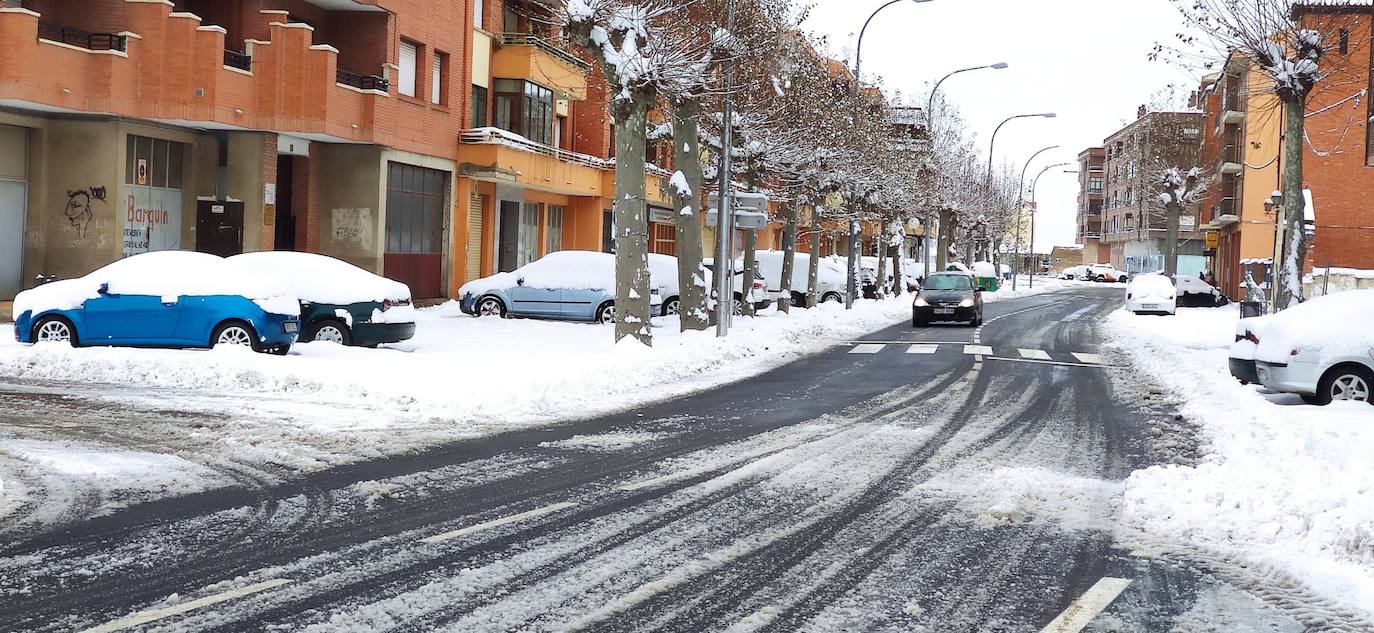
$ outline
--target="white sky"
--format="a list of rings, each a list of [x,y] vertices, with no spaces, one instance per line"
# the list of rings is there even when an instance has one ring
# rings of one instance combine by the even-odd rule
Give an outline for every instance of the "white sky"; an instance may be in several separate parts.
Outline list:
[[[1055,144],[1062,147],[1042,154],[1029,169],[1028,181],[1045,166],[1064,161],[1073,164],[1049,171],[1041,179],[1038,193],[1037,250],[1074,243],[1077,175],[1061,173],[1063,169],[1076,169],[1077,156],[1135,118],[1136,108],[1173,83],[1185,92],[1196,89],[1196,77],[1163,61],[1151,62],[1146,58],[1156,42],[1169,43],[1182,26],[1178,12],[1167,0],[933,0],[923,4],[903,2],[884,9],[868,28],[863,49],[864,76],[881,76],[886,90],[916,96],[923,107],[932,83],[952,70],[1004,61],[1011,65],[1005,70],[982,70],[958,75],[945,82],[940,91],[955,105],[987,154],[987,141],[999,122],[1014,114],[1056,112],[1057,119],[1027,118],[1008,123],[996,137],[996,161],[1014,163],[1018,174],[1025,160],[1038,149]],[[814,0],[815,6],[805,28],[829,36],[832,55],[848,58],[864,20],[887,0]]]

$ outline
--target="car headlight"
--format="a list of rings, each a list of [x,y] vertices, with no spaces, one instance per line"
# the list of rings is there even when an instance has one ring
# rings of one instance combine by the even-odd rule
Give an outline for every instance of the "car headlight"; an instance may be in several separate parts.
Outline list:
[[[964,308],[973,307],[974,303],[974,299],[964,299],[959,305]]]
[[[918,296],[914,301],[914,306],[919,307],[927,307],[930,305],[924,297]]]

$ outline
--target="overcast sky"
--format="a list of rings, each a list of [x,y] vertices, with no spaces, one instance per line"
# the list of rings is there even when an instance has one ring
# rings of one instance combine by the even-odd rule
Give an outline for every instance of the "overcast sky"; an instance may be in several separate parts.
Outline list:
[[[986,152],[989,137],[1000,122],[1013,114],[1056,112],[1058,119],[1020,119],[1004,125],[996,140],[996,161],[1014,162],[1018,171],[1033,152],[1050,145],[1062,146],[1044,154],[1031,166],[1029,179],[1044,166],[1066,161],[1074,164],[1045,173],[1038,190],[1037,250],[1075,243],[1076,175],[1062,173],[1062,169],[1076,169],[1077,155],[1133,120],[1138,106],[1150,102],[1152,95],[1173,84],[1185,91],[1196,89],[1196,75],[1147,57],[1155,42],[1168,42],[1181,27],[1179,14],[1168,0],[932,0],[927,3],[903,2],[886,8],[867,30],[863,50],[864,76],[881,75],[886,89],[925,98],[933,82],[954,69],[1006,61],[1011,68],[963,73],[945,82],[940,91],[954,102]],[[814,0],[816,6],[805,25],[808,30],[829,36],[832,55],[850,57],[858,31],[872,11],[888,0]]]

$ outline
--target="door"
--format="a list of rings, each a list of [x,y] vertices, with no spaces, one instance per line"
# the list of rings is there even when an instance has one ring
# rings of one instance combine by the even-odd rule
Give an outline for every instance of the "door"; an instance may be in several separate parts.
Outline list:
[[[196,251],[226,257],[242,253],[243,221],[244,207],[242,202],[226,202],[200,199],[197,204],[196,235]]]
[[[179,298],[142,295],[118,295],[107,294],[86,302],[83,312],[84,329],[77,331],[82,343],[96,345],[104,343],[141,344],[152,344],[167,343],[172,339],[177,320]]]
[[[0,300],[11,300],[24,286],[22,275],[26,209],[26,185],[24,181],[0,179],[0,227],[4,228],[0,232]]]
[[[386,244],[383,267],[385,276],[407,284],[416,299],[442,297],[446,295],[443,270],[445,246],[444,236],[447,223],[451,174],[447,172],[389,161],[386,210]]]
[[[510,291],[513,304],[513,309],[516,313],[524,315],[550,317],[558,317],[563,315],[562,305],[563,291],[557,289],[533,288],[522,285],[518,285]]]
[[[498,226],[499,236],[499,272],[510,272],[519,267],[521,202],[507,200],[500,200]]]

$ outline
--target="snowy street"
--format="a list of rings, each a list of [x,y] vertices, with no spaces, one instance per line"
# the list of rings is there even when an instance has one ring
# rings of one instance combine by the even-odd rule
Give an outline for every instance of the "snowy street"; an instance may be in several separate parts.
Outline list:
[[[797,338],[755,378],[732,380],[706,370],[697,384],[723,387],[672,399],[663,391],[559,425],[528,422],[430,441],[419,451],[371,458],[319,449],[318,459],[341,464],[323,469],[261,460],[252,472],[196,458],[214,444],[197,433],[266,413],[236,410],[247,400],[191,399],[197,411],[169,411],[150,396],[169,384],[114,398],[96,386],[58,398],[56,378],[31,376],[0,386],[0,403],[23,403],[24,416],[3,419],[7,441],[35,455],[56,439],[114,446],[139,423],[180,430],[177,463],[160,465],[167,478],[137,481],[144,499],[191,492],[181,481],[243,477],[237,487],[155,501],[90,519],[89,492],[53,483],[72,515],[49,519],[61,529],[24,528],[0,553],[0,610],[17,630],[91,630],[816,631],[1252,631],[1369,630],[1373,624],[1357,593],[1335,591],[1251,563],[1250,551],[1177,536],[1156,524],[1139,474],[1193,469],[1207,452],[1207,421],[1175,423],[1175,414],[1198,414],[1178,397],[1164,397],[1167,376],[1125,365],[1143,351],[1100,334],[1119,320],[1120,287],[1074,283],[1045,294],[987,303],[984,326],[911,328],[907,302],[825,327],[795,315]],[[91,460],[84,467],[119,469],[120,460]],[[405,439],[422,426],[399,425],[395,435]],[[150,460],[168,447],[143,446]],[[20,479],[18,485],[38,488],[43,479]]]

